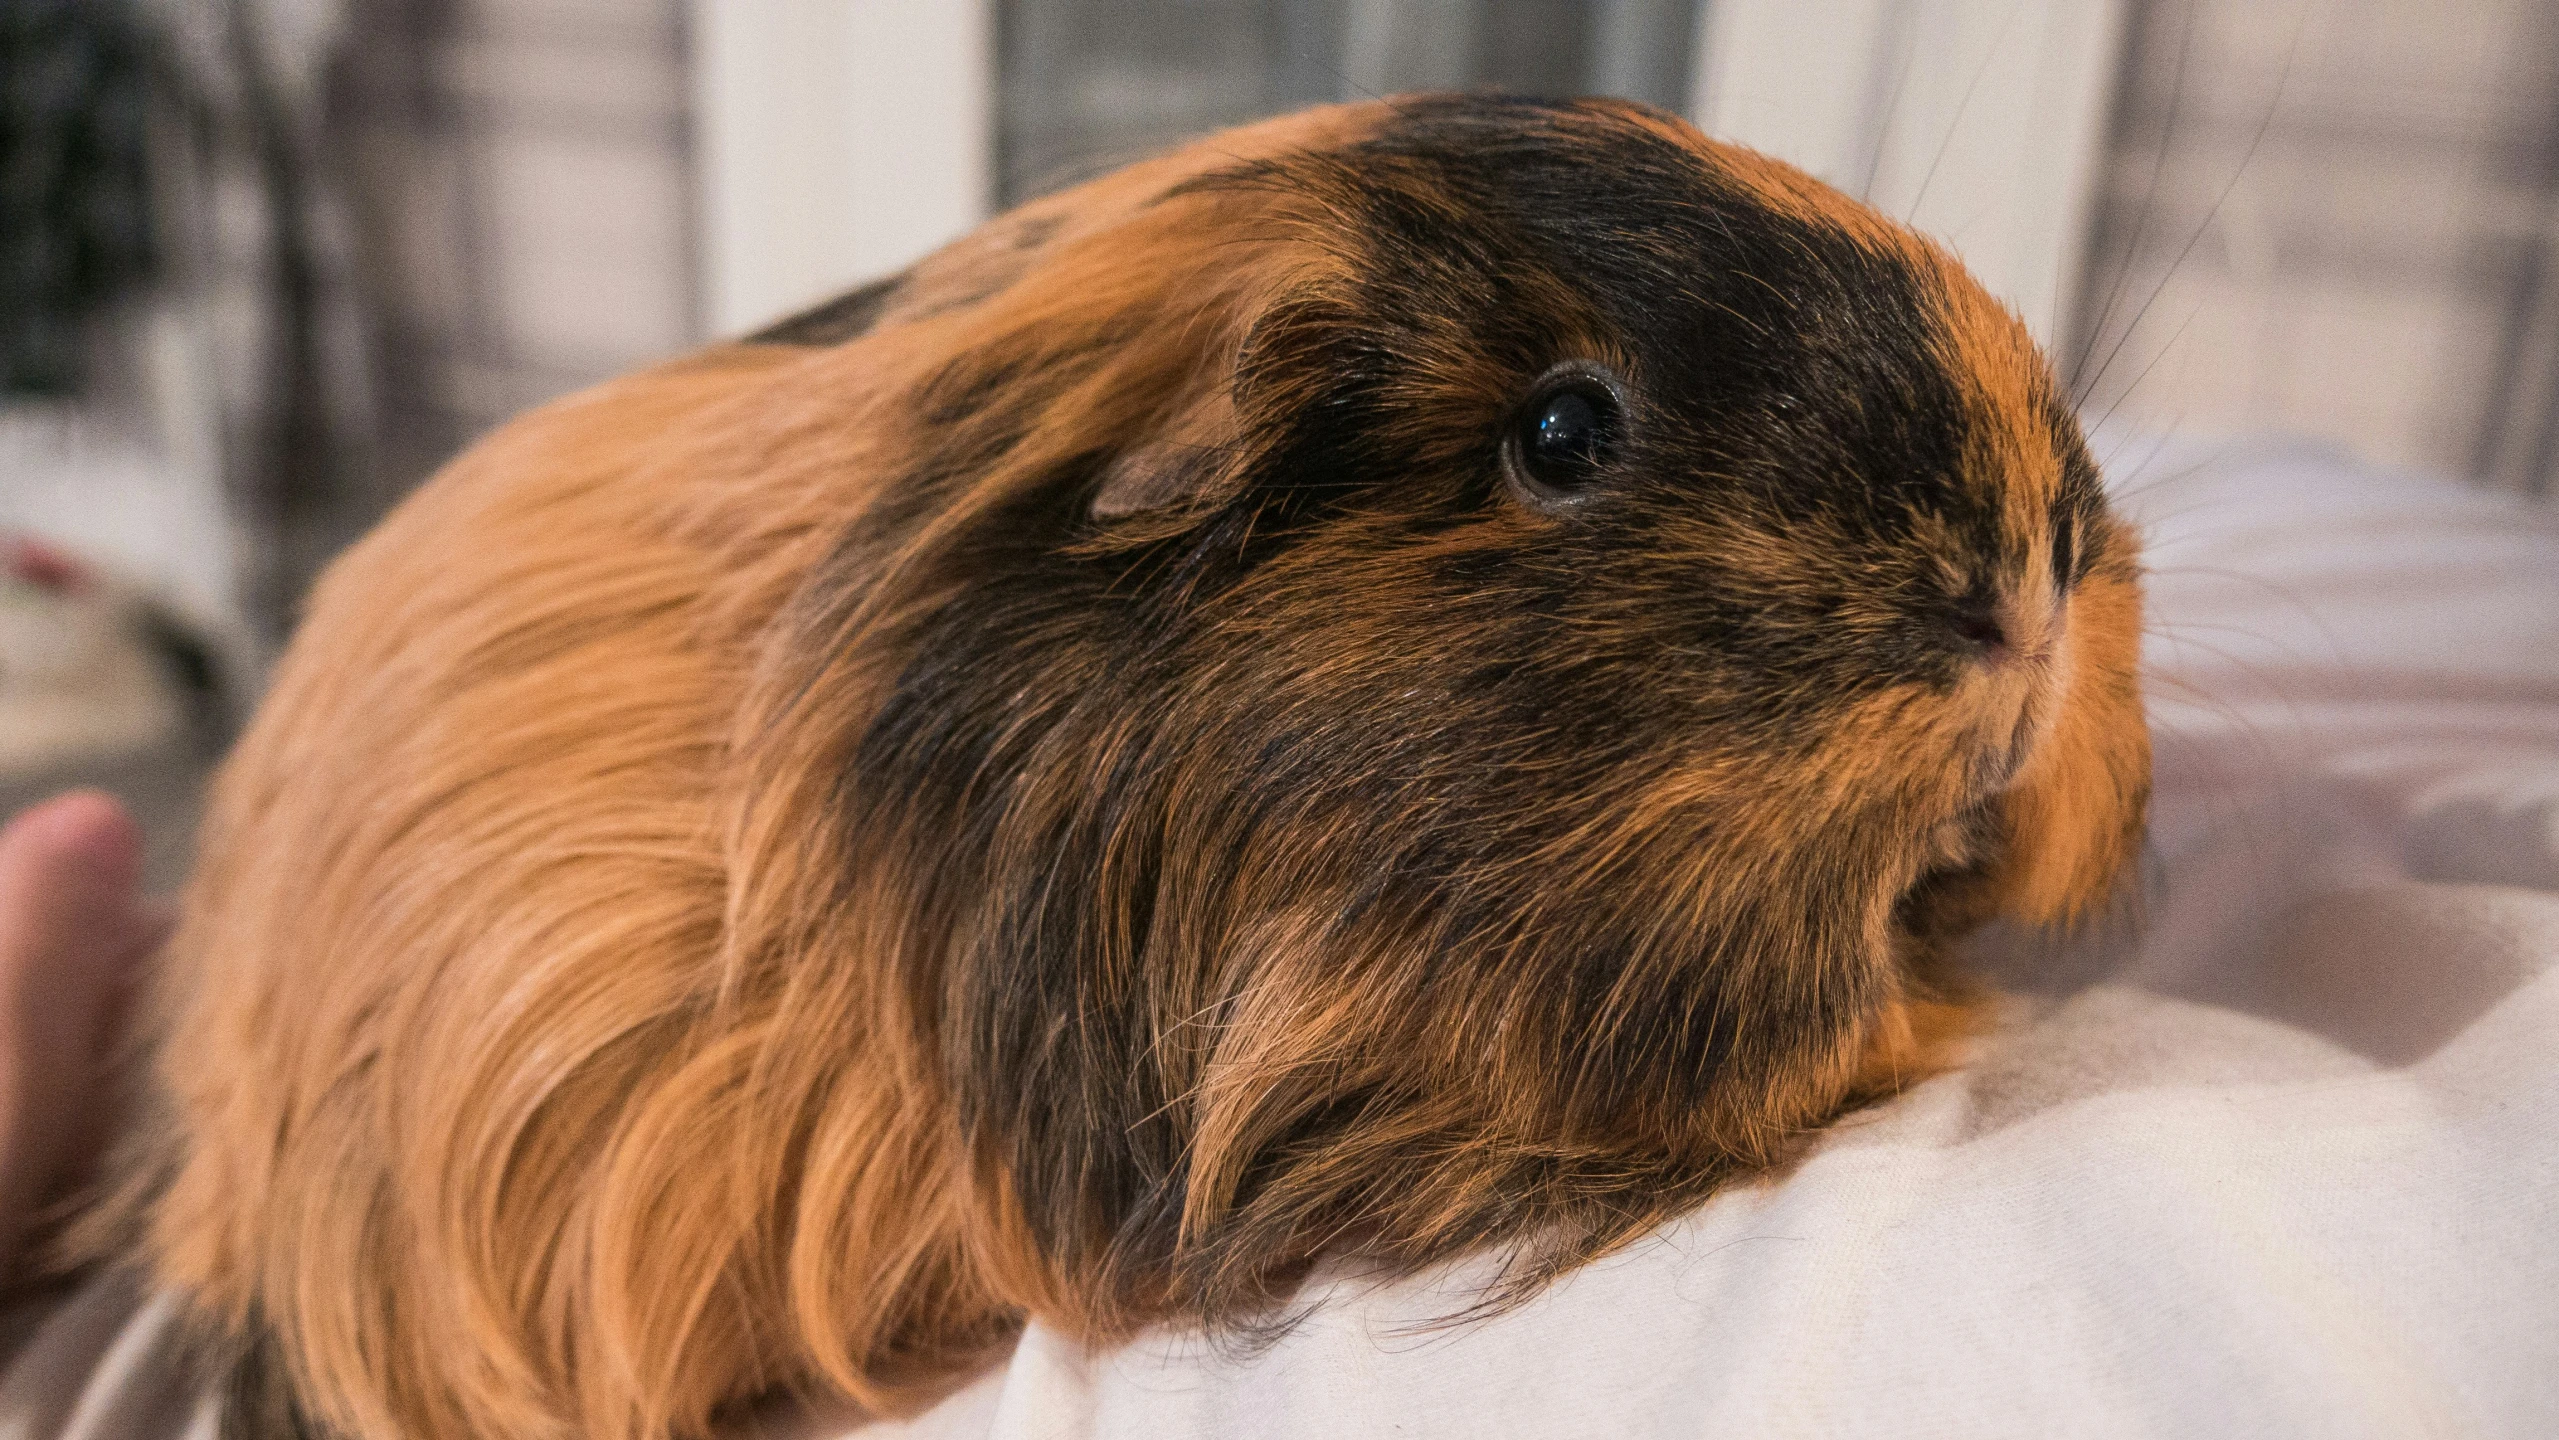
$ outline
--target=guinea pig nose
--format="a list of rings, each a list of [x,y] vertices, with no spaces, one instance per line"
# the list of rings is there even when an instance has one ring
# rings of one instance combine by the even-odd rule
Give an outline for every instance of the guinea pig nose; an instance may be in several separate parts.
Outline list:
[[[1984,659],[1995,663],[2005,659],[2010,651],[2010,637],[2003,618],[2002,607],[1993,595],[1977,594],[1960,599],[1948,617],[1950,627],[1957,638]]]

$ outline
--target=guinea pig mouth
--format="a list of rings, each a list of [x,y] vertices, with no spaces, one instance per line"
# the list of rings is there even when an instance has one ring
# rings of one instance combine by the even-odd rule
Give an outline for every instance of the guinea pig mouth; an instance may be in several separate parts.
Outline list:
[[[1996,726],[1969,758],[1967,791],[1977,798],[1975,808],[1985,805],[2009,788],[2030,759],[2044,729],[2039,706],[2030,701],[2018,707],[2003,730]]]
[[[1963,760],[1967,795],[1983,800],[2009,788],[2034,755],[2061,708],[2070,673],[2070,656],[2066,639],[2047,627],[1997,658],[1985,658],[1975,670],[1965,691],[1980,708]]]

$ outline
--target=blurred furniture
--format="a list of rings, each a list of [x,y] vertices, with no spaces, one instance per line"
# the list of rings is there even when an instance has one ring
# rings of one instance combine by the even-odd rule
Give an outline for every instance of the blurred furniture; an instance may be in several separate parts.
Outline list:
[[[227,638],[245,662],[284,626],[317,550],[335,548],[320,517],[365,469],[364,383],[347,286],[347,261],[322,160],[316,82],[335,34],[336,0],[100,0],[94,5],[3,0],[14,51],[7,156],[11,186],[49,193],[54,203],[134,208],[113,227],[143,234],[117,286],[60,317],[79,331],[53,336],[55,379],[0,394],[0,525],[48,536],[144,579]],[[55,270],[69,238],[13,209],[9,263],[40,274]],[[96,291],[100,266],[93,234],[70,263]],[[96,169],[132,165],[134,186],[107,189]],[[30,318],[13,302],[6,318],[16,349]],[[108,131],[139,150],[118,160],[100,149]],[[17,274],[10,291],[51,290]]]
[[[0,414],[0,810],[72,783],[115,789],[144,821],[152,883],[166,886],[181,872],[198,786],[314,568],[346,538],[342,508],[369,476],[366,385],[343,233],[320,142],[319,82],[336,33],[336,0],[0,0],[10,48],[7,136],[11,347],[15,365]],[[60,292],[65,254],[80,304],[60,308],[47,340],[18,302]],[[126,259],[148,259],[148,269],[102,265],[99,234],[139,232]],[[68,228],[29,219],[49,203],[83,210]]]

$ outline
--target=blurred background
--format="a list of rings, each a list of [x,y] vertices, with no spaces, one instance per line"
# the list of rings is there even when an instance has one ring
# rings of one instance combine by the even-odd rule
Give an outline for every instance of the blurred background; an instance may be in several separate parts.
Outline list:
[[[2029,321],[2091,413],[2148,430],[2310,432],[2376,461],[2546,496],[2559,472],[2559,6],[2532,0],[0,0],[0,809],[67,782],[107,783],[146,811],[158,881],[178,874],[197,789],[325,561],[470,439],[529,405],[775,316],[898,266],[1008,204],[1194,133],[1309,103],[1431,86],[1631,95],[1789,159],[1946,239]]]

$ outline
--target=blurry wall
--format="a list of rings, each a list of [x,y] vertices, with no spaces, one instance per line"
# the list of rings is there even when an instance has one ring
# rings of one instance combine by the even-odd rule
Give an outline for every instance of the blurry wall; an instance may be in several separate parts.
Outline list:
[[[711,334],[740,334],[907,264],[985,218],[992,198],[993,18],[986,0],[688,0],[703,313]]]
[[[389,493],[404,489],[474,436],[520,410],[688,346],[698,331],[686,35],[679,0],[352,0],[328,98],[376,360],[382,474]]]
[[[2157,427],[2308,430],[2382,460],[2547,490],[2559,451],[2559,7],[2537,0],[2129,0],[2121,12],[2120,85],[2103,118],[2092,225],[2058,286],[2057,357],[2093,409]],[[402,478],[522,405],[814,295],[755,292],[725,311],[710,302],[692,237],[717,230],[693,186],[714,163],[688,128],[687,68],[701,69],[702,13],[828,9],[823,0],[695,0],[691,56],[681,0],[355,0],[341,98],[360,165],[353,180],[378,279],[390,474]],[[884,32],[863,7],[931,18],[978,8],[994,90],[964,119],[992,148],[977,210],[991,209],[1206,129],[1317,101],[1427,85],[1494,85],[1535,92],[1611,91],[1689,109],[1704,22],[1782,10],[1810,33],[1848,31],[1814,12],[1876,11],[1892,36],[1929,35],[1953,0],[1722,0],[1187,0],[847,0],[848,45],[886,75],[909,44],[865,46]],[[1912,152],[1909,165],[1856,166],[1890,192],[1897,167],[1913,186],[1937,164],[1935,132],[2049,102],[1978,90],[1972,49],[1925,44],[1860,72],[1868,124]],[[1942,173],[1923,223],[1963,240],[1985,206]],[[1746,70],[1702,103],[1716,128],[1751,135]],[[2034,43],[2010,6],[1977,6],[1989,50]],[[958,121],[894,95],[891,112],[934,134]],[[883,192],[850,175],[834,190],[876,213]]]
[[[2142,0],[2136,9],[2075,335],[2062,354],[2094,407],[2155,426],[2231,431],[2278,428],[2329,436],[2372,458],[2547,494],[2559,465],[2559,7],[2541,0]]]
[[[2016,310],[2038,340],[2049,344],[2067,318],[2078,275],[2118,61],[2126,0],[1715,0],[1708,5],[1693,117],[1709,133],[1784,158],[1883,212],[1949,243],[1988,290]]]
[[[696,171],[701,191],[705,313],[711,333],[738,333],[903,266],[1000,207],[1210,130],[1313,103],[1419,88],[1491,86],[1538,94],[1617,93],[1681,108],[1689,97],[1700,7],[1696,0],[940,0],[686,0],[692,26]]]
[[[2297,429],[2330,436],[2376,458],[2544,490],[2559,456],[2559,7],[2533,0],[2132,0],[2123,7],[2119,90],[2103,116],[2093,223],[2060,288],[2057,357],[2093,408],[2155,426]],[[717,236],[716,156],[700,143],[706,14],[830,9],[829,0],[690,0],[636,0],[353,0],[332,103],[344,126],[381,362],[385,474],[396,489],[476,432],[524,406],[807,298],[781,279],[723,309],[697,236]],[[934,0],[842,0],[853,63],[890,77],[915,50],[865,11],[888,11],[984,47],[993,94],[930,103],[884,92],[838,147],[856,155],[884,123],[984,136],[992,155],[942,228],[1194,133],[1307,103],[1425,85],[1494,85],[1535,92],[1607,91],[1703,112],[1718,129],[1785,148],[1752,130],[1759,59],[1698,101],[1701,33],[1757,10],[1786,13],[1814,39],[1849,29],[1814,12],[1874,11],[1904,47],[1963,7],[1950,0],[1722,0]],[[1972,48],[1924,44],[1861,69],[1865,123],[1912,155],[1850,166],[1889,193],[1898,168],[1910,189],[1937,164],[1937,131],[2018,128],[1997,117],[2043,100],[1976,91],[2035,82],[1977,68]],[[1964,239],[1985,206],[1941,173],[1922,223]],[[832,192],[874,214],[907,188],[848,175],[767,187]],[[2013,6],[1975,6],[1991,53],[2034,44]],[[750,136],[744,163],[795,164],[782,146]],[[803,96],[780,115],[825,123]],[[863,277],[850,272],[800,284],[814,292]]]

